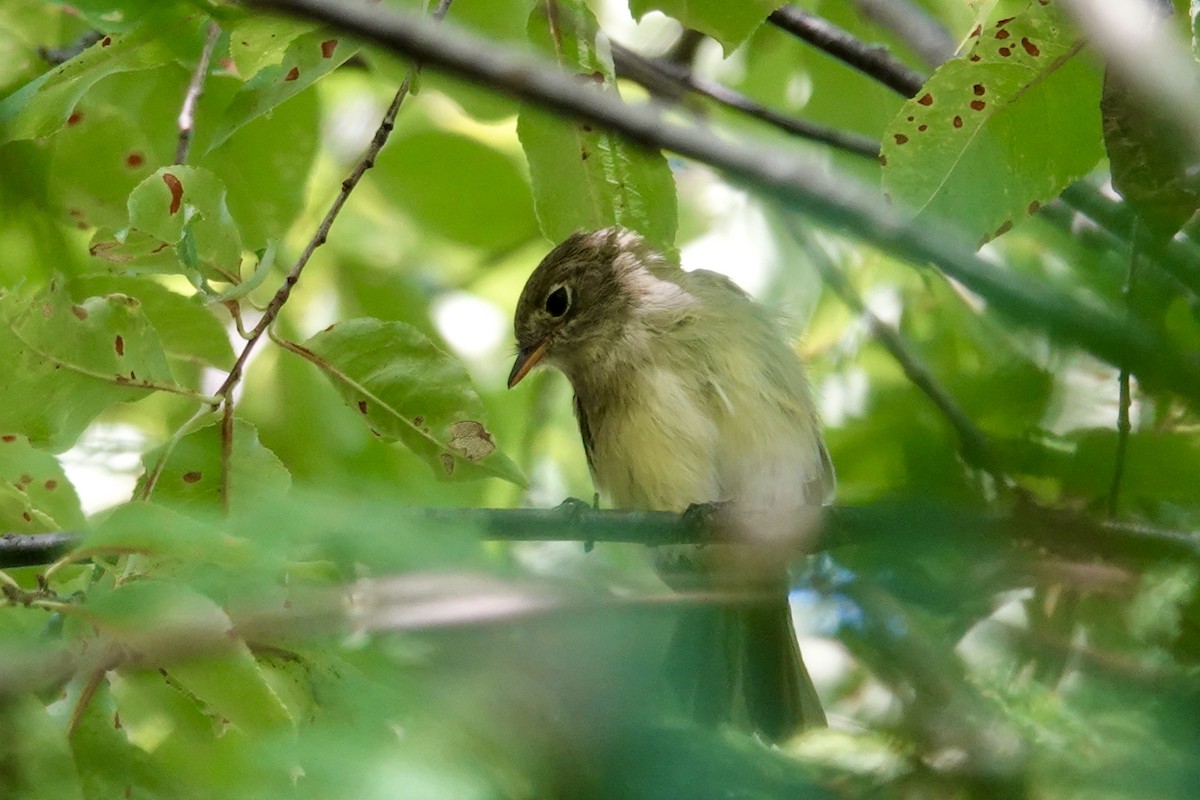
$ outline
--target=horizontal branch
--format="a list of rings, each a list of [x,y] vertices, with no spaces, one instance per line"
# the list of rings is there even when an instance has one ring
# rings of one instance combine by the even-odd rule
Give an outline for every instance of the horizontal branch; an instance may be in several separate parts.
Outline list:
[[[990,541],[1000,545],[1034,546],[1065,554],[1133,560],[1186,559],[1200,562],[1200,534],[1184,533],[1133,524],[1098,522],[1079,515],[1029,504],[1006,516],[970,510],[955,510],[932,504],[880,504],[826,507],[804,543],[806,552],[830,551],[841,547],[893,541],[898,530],[920,531],[926,544],[931,536],[949,542]],[[436,508],[412,509],[413,520],[465,530],[479,530],[485,538],[497,541],[560,541],[628,543],[656,546],[682,544],[744,544],[723,512],[677,514],[669,512],[595,509],[580,501],[569,501],[553,509]],[[77,545],[83,538],[79,532],[0,535],[0,568],[48,564]]]
[[[418,16],[312,0],[248,0],[251,5],[278,9],[322,21],[443,70],[554,112],[615,130],[636,141],[702,161],[724,172],[731,179],[749,184],[828,225],[846,230],[909,263],[934,262],[943,272],[986,299],[995,310],[1028,326],[1039,328],[1060,343],[1077,346],[1114,365],[1131,365],[1143,384],[1172,389],[1193,399],[1200,398],[1200,358],[1180,353],[1176,347],[1143,326],[1092,303],[1086,303],[979,259],[955,230],[932,221],[916,227],[874,191],[845,175],[830,176],[815,164],[799,159],[794,151],[747,138],[734,143],[700,126],[675,124],[655,105],[631,106],[563,72],[548,61],[465,32],[442,27]]]

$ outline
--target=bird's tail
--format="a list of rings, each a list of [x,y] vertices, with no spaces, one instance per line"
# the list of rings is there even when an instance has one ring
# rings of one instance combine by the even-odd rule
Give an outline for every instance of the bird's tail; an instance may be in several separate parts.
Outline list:
[[[710,724],[729,723],[761,734],[773,741],[781,741],[802,730],[826,725],[824,712],[796,642],[786,595],[781,595],[778,601],[739,606],[706,606],[689,608],[682,614],[668,650],[667,675],[683,705],[699,722]]]

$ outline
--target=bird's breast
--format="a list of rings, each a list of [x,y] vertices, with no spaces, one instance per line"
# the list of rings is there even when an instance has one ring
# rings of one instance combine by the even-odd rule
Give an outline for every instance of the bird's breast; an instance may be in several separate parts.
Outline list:
[[[718,425],[695,381],[671,369],[647,365],[626,375],[607,388],[577,387],[579,410],[594,477],[599,487],[617,507],[680,511],[693,503],[720,500],[721,489],[716,459],[719,437]]]

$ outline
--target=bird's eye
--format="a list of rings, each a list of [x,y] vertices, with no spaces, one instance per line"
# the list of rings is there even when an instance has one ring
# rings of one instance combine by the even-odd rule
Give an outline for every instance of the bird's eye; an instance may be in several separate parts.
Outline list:
[[[568,290],[565,286],[560,286],[553,291],[548,296],[545,303],[545,309],[552,317],[562,317],[566,312],[570,303],[570,296]]]

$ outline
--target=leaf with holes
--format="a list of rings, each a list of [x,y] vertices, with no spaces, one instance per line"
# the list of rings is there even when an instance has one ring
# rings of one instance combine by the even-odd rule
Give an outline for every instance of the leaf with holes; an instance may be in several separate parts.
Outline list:
[[[40,530],[57,530],[82,526],[84,521],[79,498],[57,459],[47,451],[33,447],[27,438],[10,433],[0,434],[0,485],[6,492],[5,501],[0,506],[0,527],[9,531],[33,532],[31,525],[38,525]]]
[[[57,451],[69,447],[92,419],[116,403],[141,399],[172,380],[162,345],[136,299],[123,295],[96,296],[76,305],[58,279],[42,290],[30,295],[11,291],[0,298],[0,358],[6,366],[0,377],[0,432],[24,434],[37,446]]]
[[[156,482],[153,494],[155,501],[181,508],[202,510],[220,510],[225,504],[222,487],[222,440],[220,424],[213,424],[199,429],[183,437],[171,450]],[[228,507],[234,512],[260,502],[277,500],[290,489],[291,476],[277,456],[260,443],[256,427],[242,420],[234,420],[230,465]],[[160,460],[164,451],[160,447],[145,456],[146,474],[150,474]],[[140,490],[146,478],[145,474],[139,484]]]
[[[712,37],[722,44],[726,55],[730,54],[752,34],[767,18],[773,11],[785,4],[785,0],[739,0],[735,2],[728,0],[630,0],[629,8],[634,17],[639,19],[650,11],[657,10],[676,19],[686,27],[700,31]]]
[[[529,164],[535,209],[544,236],[556,242],[579,230],[591,230],[618,224],[637,231],[668,252],[673,248],[677,219],[674,179],[663,155],[588,123],[570,121],[524,105],[518,119],[518,134]],[[567,73],[574,74],[600,92],[616,92],[611,62],[596,49],[596,20],[579,0],[538,4],[529,19],[529,39],[558,62]]]
[[[968,51],[939,68],[916,97],[906,103],[887,130],[882,151],[884,186],[893,202],[918,220],[929,218],[955,223],[971,241],[988,240],[1003,233],[1090,170],[1102,155],[1099,110],[1101,75],[1088,58],[1078,57],[1082,42],[1061,11],[1048,0],[1034,0],[1022,15],[997,21],[989,27],[977,26],[970,36]]]
[[[336,324],[308,340],[304,346],[309,357],[323,370],[350,408],[362,416],[375,434],[387,442],[399,441],[423,459],[443,481],[496,477],[524,486],[526,480],[513,462],[497,448],[484,423],[482,405],[462,365],[435,346],[428,338],[407,324],[369,319],[358,319]]]
[[[299,35],[288,45],[279,62],[264,67],[254,75],[234,97],[223,113],[215,135],[209,146],[210,150],[217,148],[242,126],[276,108],[340,66],[358,52],[358,46],[333,31],[323,29]]]

